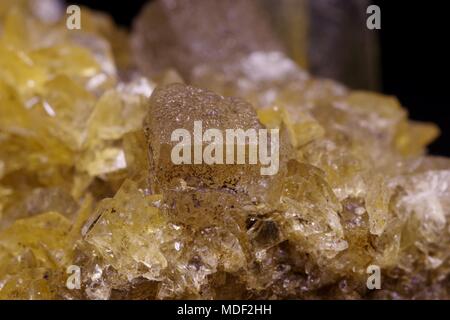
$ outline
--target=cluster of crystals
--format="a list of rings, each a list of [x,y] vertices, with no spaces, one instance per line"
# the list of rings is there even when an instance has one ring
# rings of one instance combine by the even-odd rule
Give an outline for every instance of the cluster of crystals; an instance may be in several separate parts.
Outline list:
[[[251,1],[230,2],[198,0],[186,7],[185,0],[162,0],[146,7],[137,21],[132,39],[133,59],[123,45],[111,46],[112,40],[128,38],[106,18],[83,8],[83,30],[67,31],[62,21],[38,16],[28,0],[0,7],[1,30],[0,56],[0,298],[41,299],[159,299],[188,298],[229,299],[272,298],[450,298],[450,159],[425,156],[425,147],[438,133],[434,125],[412,122],[396,98],[350,90],[330,80],[314,79],[289,59],[275,39],[268,39],[267,29]],[[276,176],[262,176],[255,165],[173,165],[170,156],[172,130],[180,128],[191,129],[196,120],[202,120],[205,128],[280,128],[280,168]],[[369,290],[366,285],[368,265],[381,267],[381,290]],[[67,288],[67,266],[80,266],[81,288]],[[219,51],[212,21],[229,40]],[[179,71],[193,85],[171,84],[182,79],[169,67]],[[140,77],[132,61],[150,78]]]
[[[66,29],[65,9],[56,1],[10,1],[0,3],[0,230],[4,230],[0,242],[0,298],[51,298],[56,294],[52,279],[70,262],[73,242],[82,236],[74,230],[81,227],[84,217],[80,215],[87,205],[93,206],[103,198],[114,195],[126,176],[138,174],[137,170],[145,170],[139,163],[142,155],[133,153],[144,139],[140,130],[146,110],[146,101],[154,87],[154,83],[132,71],[127,35],[115,26],[110,18],[82,8],[82,30],[70,30]]]

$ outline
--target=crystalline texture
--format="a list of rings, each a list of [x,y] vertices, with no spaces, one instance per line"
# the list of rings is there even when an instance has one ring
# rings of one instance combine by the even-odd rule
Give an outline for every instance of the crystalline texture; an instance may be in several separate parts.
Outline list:
[[[1,1],[0,8],[0,200],[0,298],[9,299],[349,299],[449,299],[450,250],[449,217],[450,159],[427,156],[424,148],[438,133],[436,126],[410,121],[397,99],[373,93],[350,90],[337,83],[311,77],[282,52],[253,1],[161,1],[147,8],[138,22],[134,37],[140,67],[150,74],[169,69],[151,79],[143,78],[128,60],[127,33],[116,29],[110,18],[83,9],[83,29],[73,32],[66,29],[62,20],[54,24],[34,14],[27,1]],[[259,165],[237,164],[173,164],[171,156],[173,130],[184,128],[192,134],[194,121],[202,121],[204,130],[280,128],[280,166],[276,176],[261,176]],[[368,265],[381,267],[381,290],[369,290],[366,285]],[[72,264],[81,267],[81,289],[68,289],[66,268]]]
[[[246,164],[236,164],[236,159],[233,164],[225,164],[226,143],[225,130],[240,129],[244,131],[251,129],[257,131],[264,128],[258,121],[256,114],[251,105],[239,99],[223,97],[210,91],[180,84],[174,84],[166,87],[158,88],[151,97],[149,110],[145,124],[145,129],[149,145],[150,170],[155,175],[152,179],[152,184],[156,190],[166,190],[180,185],[182,179],[187,187],[220,189],[224,191],[244,193],[254,198],[269,180],[261,177],[260,165],[250,165],[248,161],[249,141],[246,141]],[[215,129],[220,130],[223,136],[223,144],[218,146],[223,150],[223,164],[216,164],[212,166],[201,159],[202,164],[194,164],[195,158],[191,155],[191,164],[174,164],[172,157],[172,149],[180,141],[172,141],[172,132],[177,129],[185,129],[191,134],[191,145],[188,150],[194,150],[194,124],[197,120],[202,122],[202,134],[209,129]],[[203,148],[208,142],[200,141],[199,143]]]

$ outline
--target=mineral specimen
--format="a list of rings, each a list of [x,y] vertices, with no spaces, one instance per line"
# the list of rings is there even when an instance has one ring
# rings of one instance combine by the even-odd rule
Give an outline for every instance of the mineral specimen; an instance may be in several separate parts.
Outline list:
[[[37,15],[31,1],[5,1],[0,7],[0,298],[5,299],[327,299],[371,299],[450,298],[450,160],[426,155],[425,146],[439,134],[435,125],[410,121],[397,99],[374,93],[352,90],[330,80],[316,79],[294,63],[283,50],[253,1],[160,1],[147,7],[133,30],[134,64],[126,45],[129,35],[114,26],[109,18],[83,8],[85,29],[67,31],[62,20]],[[261,175],[259,164],[174,164],[171,157],[173,131],[180,128],[191,131],[196,121],[202,121],[203,129],[279,129],[280,169],[272,176]],[[370,265],[381,268],[381,290],[371,290],[366,284]],[[79,287],[68,286],[68,269],[79,268]]]
[[[251,143],[267,150],[267,145],[257,141],[243,140],[243,159],[239,159],[237,153],[242,150],[235,150],[236,135],[234,130],[242,130],[245,134],[246,130],[264,130],[252,106],[240,99],[234,98],[225,98],[212,92],[180,84],[174,84],[169,86],[156,89],[150,100],[150,105],[145,127],[149,145],[149,159],[154,189],[160,192],[177,186],[175,180],[180,179],[187,183],[185,187],[205,188],[222,188],[234,192],[243,192],[255,197],[258,193],[258,185],[265,185],[260,163],[250,163]],[[180,142],[173,140],[173,133],[177,130],[185,130],[189,135],[180,141],[185,145],[180,152],[173,147]],[[181,165],[174,162],[173,151],[183,153],[188,162]],[[203,162],[204,154],[213,147],[212,153],[216,153],[214,163]],[[216,134],[210,137],[213,141],[208,145],[206,133],[211,130]],[[269,141],[273,144],[278,143],[271,134]],[[227,129],[227,137],[222,137]],[[190,136],[192,130],[194,137]]]
[[[154,75],[170,67],[175,67],[184,77],[189,78],[192,67],[200,64],[217,65],[223,65],[225,61],[230,61],[255,51],[275,51],[282,50],[282,46],[267,22],[261,9],[254,0],[244,1],[214,1],[202,0],[195,2],[175,0],[176,1],[160,1],[152,3],[145,7],[135,25],[137,36],[133,38],[134,53],[139,67],[148,74]]]

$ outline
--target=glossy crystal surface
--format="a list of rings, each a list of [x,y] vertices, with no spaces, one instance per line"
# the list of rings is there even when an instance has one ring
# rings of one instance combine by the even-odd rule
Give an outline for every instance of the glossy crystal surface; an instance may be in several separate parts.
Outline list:
[[[435,125],[409,121],[407,113],[396,98],[375,93],[351,90],[331,80],[317,79],[295,64],[279,46],[274,34],[261,32],[267,29],[252,1],[226,6],[228,2],[198,1],[194,7],[185,7],[184,1],[162,1],[144,10],[133,31],[134,59],[125,45],[118,45],[116,39],[128,43],[129,35],[115,26],[109,18],[83,8],[83,29],[69,32],[62,18],[41,17],[26,0],[0,6],[0,299],[371,299],[450,298],[450,159],[426,155],[426,145],[439,134]],[[275,176],[261,176],[257,165],[174,165],[171,161],[171,133],[177,128],[191,129],[196,120],[202,120],[204,128],[229,129],[280,128],[280,168]],[[381,290],[370,290],[366,285],[368,265],[381,267]],[[80,289],[67,287],[68,266],[80,267]],[[215,28],[231,37],[232,43],[217,54]],[[170,41],[164,60],[152,50],[153,41]],[[250,29],[241,35],[235,19]],[[145,19],[162,11],[157,20]],[[247,21],[243,8],[249,8]]]

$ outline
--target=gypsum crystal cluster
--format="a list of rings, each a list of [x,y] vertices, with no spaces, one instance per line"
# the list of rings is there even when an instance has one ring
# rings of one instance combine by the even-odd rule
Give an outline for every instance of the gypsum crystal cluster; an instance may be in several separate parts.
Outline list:
[[[131,35],[117,27],[107,16],[82,8],[82,30],[68,30],[57,2],[45,1],[52,9],[43,14],[36,1],[3,1],[0,6],[0,299],[408,299],[448,299],[450,295],[450,200],[450,159],[426,155],[425,146],[439,134],[435,125],[413,122],[395,98],[368,92],[353,91],[333,81],[314,78],[291,60],[265,20],[263,11],[255,1],[158,1],[146,6],[136,21]],[[179,126],[191,127],[195,119],[213,127],[280,128],[280,169],[277,175],[263,177],[256,168],[246,165],[202,166],[175,166],[170,162],[168,133]],[[368,265],[381,267],[381,290],[371,290],[366,286]],[[68,286],[68,269],[79,267],[80,288]]]

